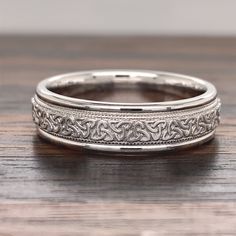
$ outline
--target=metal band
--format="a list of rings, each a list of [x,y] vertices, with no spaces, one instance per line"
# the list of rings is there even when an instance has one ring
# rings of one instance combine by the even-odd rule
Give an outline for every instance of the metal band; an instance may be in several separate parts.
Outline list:
[[[86,148],[93,149],[117,151],[145,151],[166,150],[195,145],[206,141],[213,137],[219,121],[220,101],[217,97],[217,93],[215,87],[211,84],[207,82],[196,78],[175,74],[163,72],[143,71],[87,71],[59,76],[47,79],[38,84],[36,94],[32,100],[33,108],[33,119],[37,126],[40,135],[54,142],[75,146],[82,146]],[[191,98],[165,102],[141,103],[113,103],[87,100],[77,99],[61,95],[52,91],[53,89],[71,87],[79,85],[81,90],[89,88],[91,89],[102,84],[109,86],[113,86],[120,83],[142,86],[148,85],[155,86],[169,86],[193,89],[201,92],[201,94]]]

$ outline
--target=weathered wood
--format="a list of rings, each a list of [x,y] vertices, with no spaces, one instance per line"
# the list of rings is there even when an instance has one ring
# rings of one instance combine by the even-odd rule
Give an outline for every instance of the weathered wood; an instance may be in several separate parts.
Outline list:
[[[1,37],[0,41],[0,235],[40,235],[44,233],[50,235],[192,235],[234,235],[236,231],[236,163],[236,97],[235,93],[236,83],[236,38],[181,38],[93,37]],[[198,76],[207,79],[216,85],[223,103],[221,125],[217,130],[216,139],[204,145],[188,150],[142,156],[123,156],[116,154],[72,150],[50,144],[37,137],[31,118],[31,108],[30,99],[38,82],[46,77],[62,73],[87,69],[103,69],[106,68],[121,68],[150,69],[170,71]]]
[[[13,203],[6,202],[0,205],[0,211],[3,212],[0,216],[1,223],[0,228],[1,235],[50,235],[54,236],[69,235],[94,235],[99,236],[108,235],[125,235],[134,236],[139,235],[143,236],[176,235],[180,236],[191,235],[235,235],[236,228],[235,223],[236,216],[235,211],[236,203],[165,203],[147,204],[131,202],[111,202],[107,201],[86,203],[66,203],[44,202],[38,203],[28,201]]]

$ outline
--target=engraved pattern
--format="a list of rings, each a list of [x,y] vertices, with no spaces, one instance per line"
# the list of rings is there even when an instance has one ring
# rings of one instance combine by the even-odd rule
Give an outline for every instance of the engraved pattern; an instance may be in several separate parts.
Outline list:
[[[68,139],[75,140],[79,142],[92,143],[134,145],[140,144],[144,145],[153,144],[164,144],[181,142],[203,136],[214,130],[219,123],[219,117],[220,101],[217,99],[209,105],[203,106],[199,112],[199,108],[191,109],[190,111],[174,112],[155,112],[146,114],[144,113],[128,113],[100,112],[77,110],[70,108],[64,108],[46,103],[35,97],[32,99],[33,109],[33,120],[41,129],[51,134]]]

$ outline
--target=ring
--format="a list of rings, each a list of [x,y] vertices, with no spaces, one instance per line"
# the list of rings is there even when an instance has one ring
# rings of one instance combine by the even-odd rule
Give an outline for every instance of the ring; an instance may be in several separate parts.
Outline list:
[[[49,78],[42,81],[37,85],[36,93],[32,99],[32,110],[33,120],[36,124],[39,135],[53,142],[76,147],[106,151],[128,152],[143,151],[161,151],[193,146],[203,143],[214,137],[215,130],[219,123],[221,103],[214,85],[201,79],[184,75],[158,71],[105,70],[99,71],[85,71],[61,75]],[[136,91],[142,89],[148,89],[156,94],[163,92],[176,93],[183,95],[188,94],[188,96],[180,99],[175,100],[144,102],[124,102],[102,101],[91,99],[78,98],[73,95],[75,94],[79,95],[87,92],[100,91],[108,91],[121,88],[130,88]]]

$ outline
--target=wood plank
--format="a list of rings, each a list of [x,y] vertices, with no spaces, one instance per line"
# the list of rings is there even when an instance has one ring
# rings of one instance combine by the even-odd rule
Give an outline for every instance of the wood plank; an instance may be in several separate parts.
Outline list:
[[[153,204],[141,204],[129,202],[100,202],[74,203],[30,202],[6,202],[0,204],[0,212],[4,212],[4,217],[0,214],[0,229],[1,235],[30,235],[43,235],[43,234],[60,236],[69,235],[121,235],[132,236],[139,235],[143,236],[188,235],[235,235],[236,227],[235,225],[236,221],[235,203],[185,203]]]
[[[235,94],[236,82],[236,38],[223,38],[119,37],[26,37],[0,36],[0,235],[42,235],[43,233],[53,235],[142,235],[147,236],[162,235],[235,235],[236,165],[236,98]],[[162,70],[198,76],[208,80],[215,84],[223,103],[221,123],[214,140],[196,148],[177,152],[159,153],[148,155],[125,156],[117,154],[72,150],[56,146],[37,137],[31,117],[31,108],[30,99],[34,92],[36,84],[42,79],[56,74],[89,69],[103,69],[106,68],[125,68]]]

